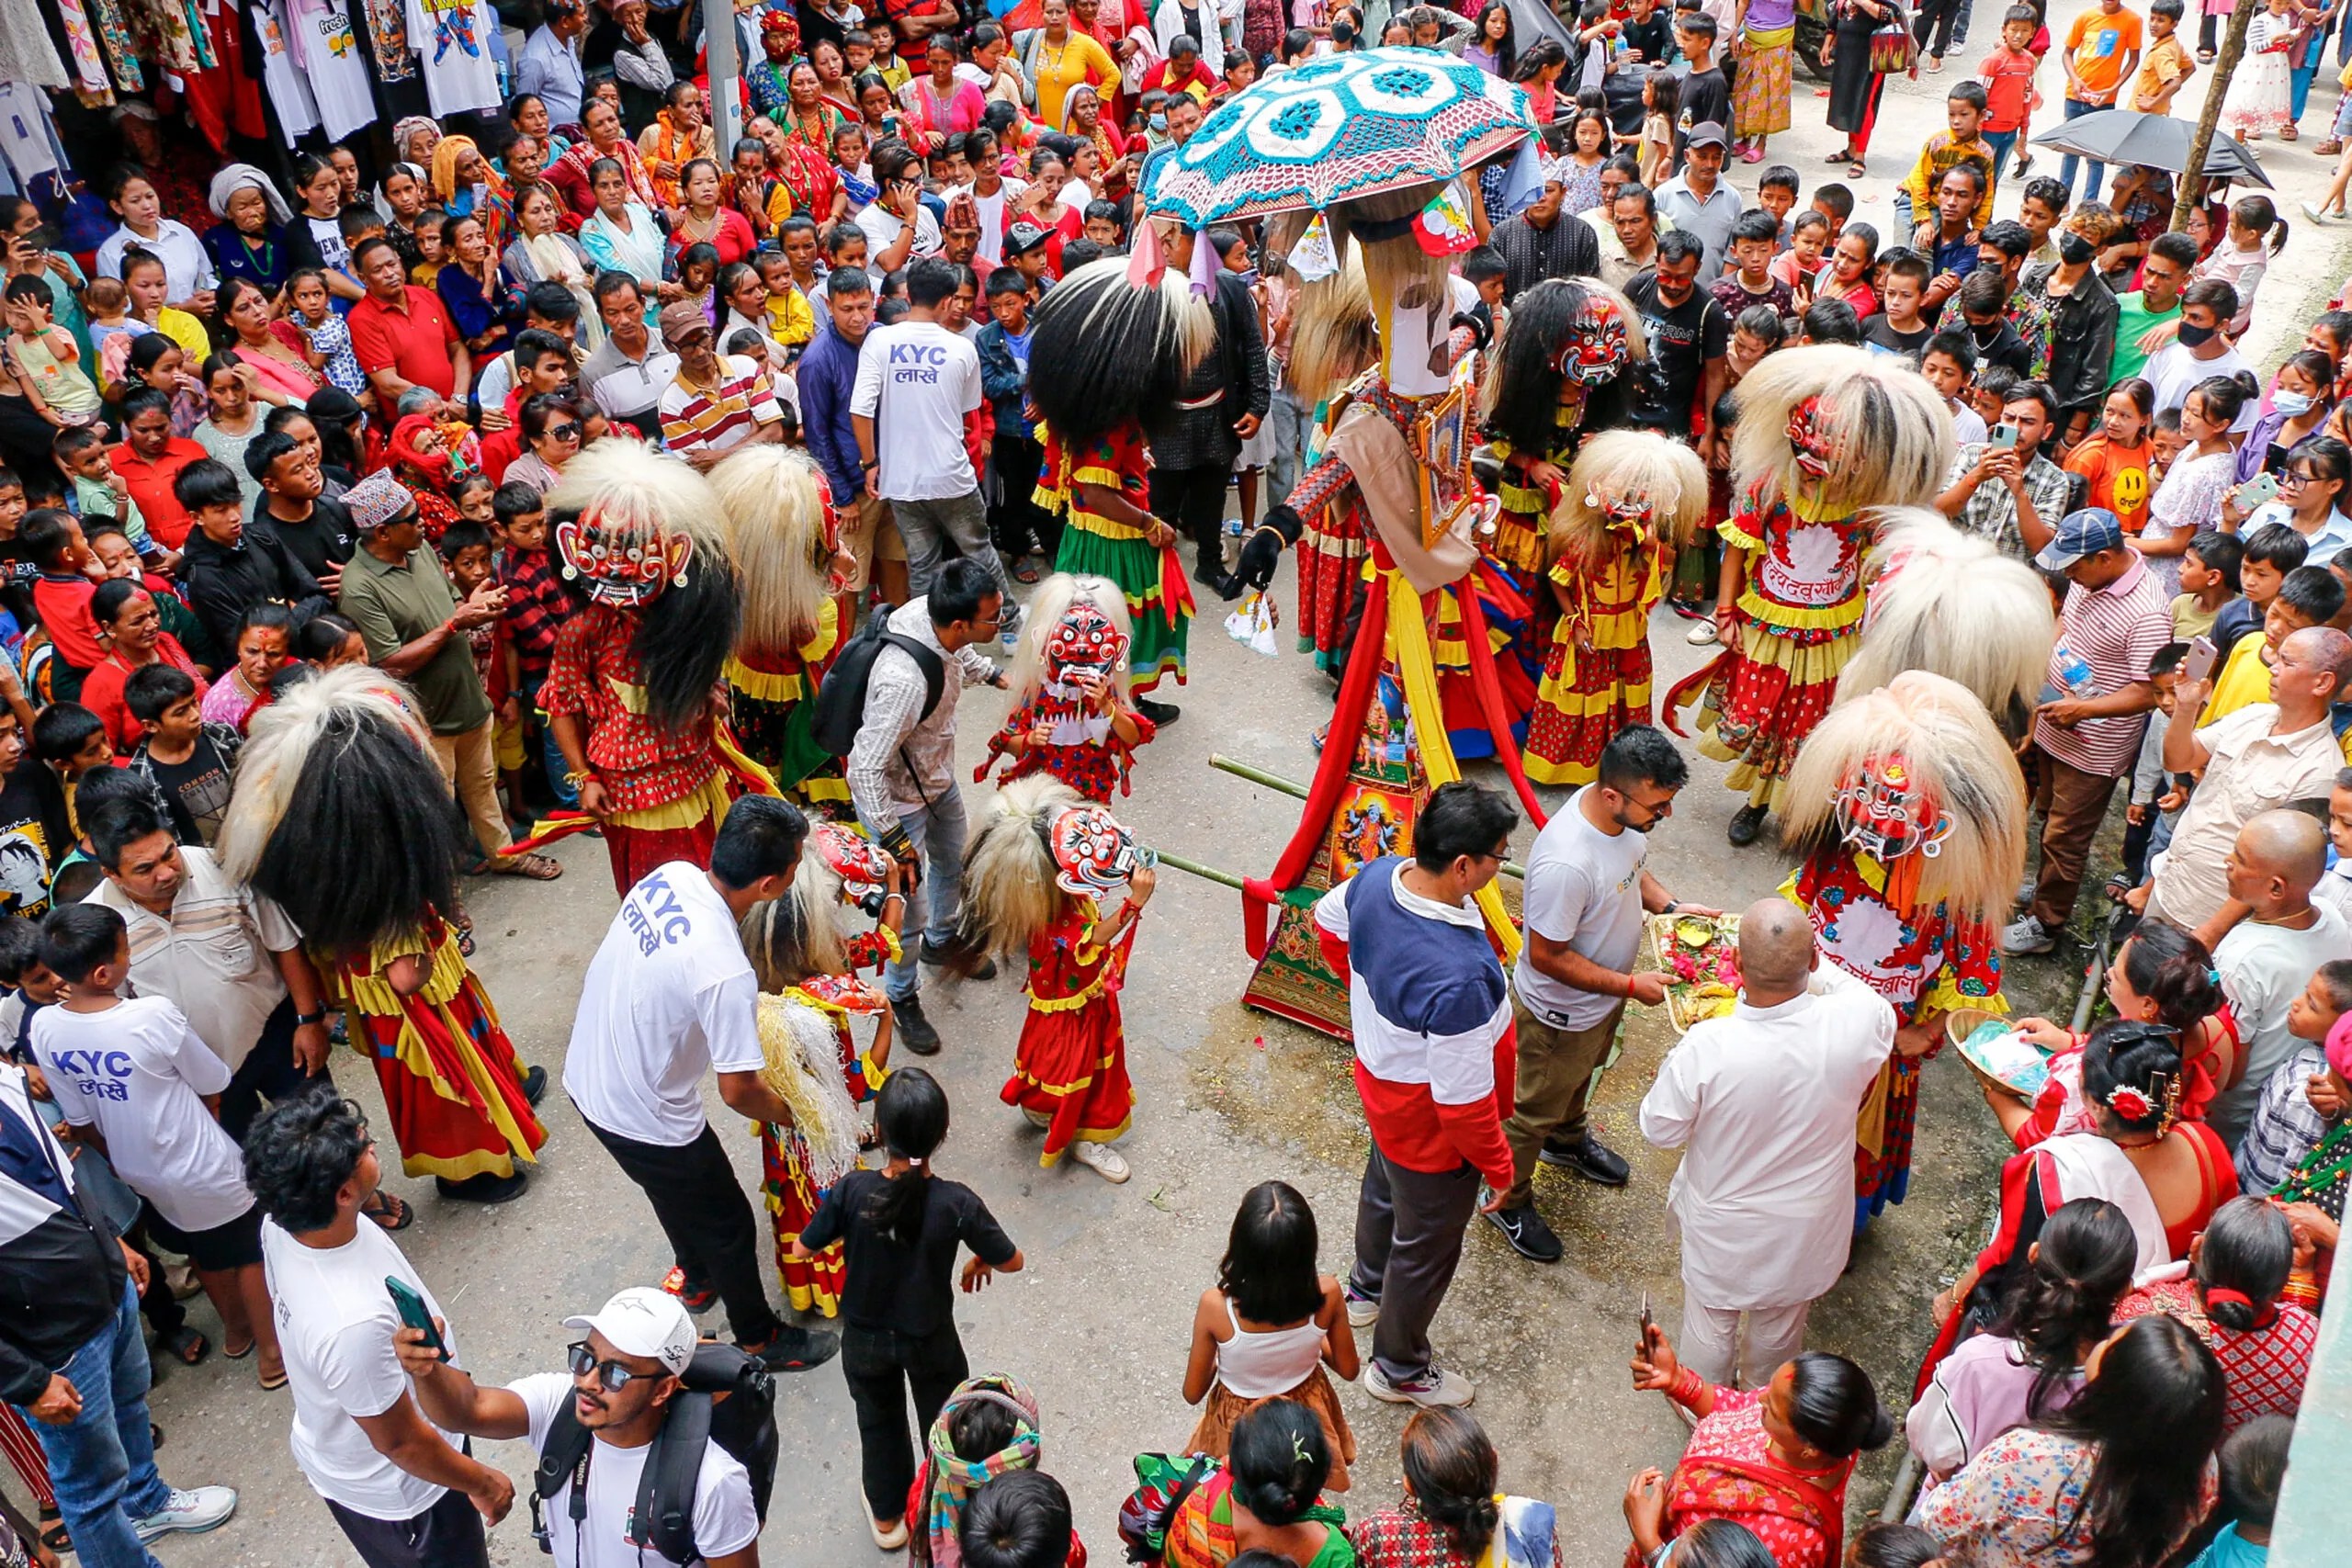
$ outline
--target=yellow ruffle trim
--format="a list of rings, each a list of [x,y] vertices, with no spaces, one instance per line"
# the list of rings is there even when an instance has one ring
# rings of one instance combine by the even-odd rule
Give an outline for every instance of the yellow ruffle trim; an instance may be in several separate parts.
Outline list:
[[[458,1159],[403,1156],[403,1172],[411,1176],[434,1175],[456,1180],[481,1174],[512,1174],[514,1159],[536,1163],[528,1142],[471,1034],[447,1009],[459,993],[469,974],[468,964],[445,923],[430,950],[431,963],[423,989],[404,998],[381,974],[383,965],[401,957],[421,954],[414,943],[382,943],[370,957],[375,971],[366,976],[341,975],[347,1004],[367,1016],[401,1021],[393,1053],[404,1071],[430,1086],[440,1098],[461,1103],[466,1098],[436,1070],[409,1015],[408,1004],[422,1004],[438,1012],[476,1097],[506,1146],[503,1150],[475,1150]],[[486,991],[476,997],[491,1028],[498,1028],[497,1015]],[[363,1055],[370,1048],[354,1042]]]
[[[722,773],[715,769],[701,786],[691,794],[655,807],[612,814],[608,820],[622,827],[642,831],[677,830],[693,827],[705,820],[723,818],[731,801]]]
[[[1738,605],[1755,621],[1783,630],[1837,629],[1858,626],[1865,615],[1866,604],[1859,590],[1839,604],[1818,607],[1795,606],[1766,599],[1752,585],[1742,592]]]
[[[797,702],[808,694],[808,682],[803,674],[786,675],[754,669],[730,656],[724,665],[724,678],[732,689],[757,700],[780,705]]]

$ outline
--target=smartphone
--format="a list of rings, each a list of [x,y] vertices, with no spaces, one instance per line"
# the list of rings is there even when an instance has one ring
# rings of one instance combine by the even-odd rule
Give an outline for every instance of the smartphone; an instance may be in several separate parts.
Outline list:
[[[435,1325],[429,1306],[420,1292],[397,1277],[386,1276],[385,1282],[387,1291],[394,1303],[402,1325],[420,1330],[424,1334],[426,1343],[444,1362],[451,1359],[447,1345]]]
[[[2207,680],[2219,658],[2218,647],[2210,636],[2201,635],[2192,639],[2181,668],[2181,680],[2183,683],[2195,684]]]
[[[1990,432],[1988,445],[1991,449],[1996,451],[2013,451],[2018,445],[2018,432],[2017,426],[2003,422],[1995,425]]]
[[[1649,1348],[1649,1334],[1655,1324],[1648,1296],[1645,1291],[1642,1297],[1642,1304],[1638,1321],[1639,1332],[1638,1348],[1646,1356]]]
[[[2234,504],[2242,511],[2249,513],[2277,498],[2280,486],[2276,474],[2263,473],[2238,487],[2232,499]]]

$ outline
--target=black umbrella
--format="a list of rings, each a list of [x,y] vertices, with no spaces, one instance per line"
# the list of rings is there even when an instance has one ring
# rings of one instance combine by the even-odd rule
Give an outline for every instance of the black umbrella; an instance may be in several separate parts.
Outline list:
[[[2035,146],[2119,165],[2142,165],[2178,174],[2188,173],[2195,125],[2168,116],[2107,108],[2065,120],[2054,129],[2030,139]],[[2248,181],[2271,189],[2272,183],[2253,152],[2241,141],[2216,130],[2208,146],[2201,172],[2210,179]]]

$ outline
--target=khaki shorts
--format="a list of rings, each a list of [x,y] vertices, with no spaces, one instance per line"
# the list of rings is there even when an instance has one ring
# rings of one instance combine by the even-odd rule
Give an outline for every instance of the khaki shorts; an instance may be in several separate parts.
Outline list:
[[[843,515],[840,542],[842,548],[851,555],[856,564],[850,579],[843,590],[854,596],[863,594],[872,580],[872,568],[875,560],[901,561],[908,559],[904,539],[887,502],[869,493],[862,496]]]

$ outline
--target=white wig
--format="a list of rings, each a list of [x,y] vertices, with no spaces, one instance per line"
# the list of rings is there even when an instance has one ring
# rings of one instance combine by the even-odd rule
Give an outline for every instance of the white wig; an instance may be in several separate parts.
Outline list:
[[[1018,707],[1039,691],[1044,680],[1043,649],[1056,625],[1073,604],[1082,601],[1100,610],[1132,647],[1132,625],[1125,596],[1118,585],[1106,578],[1057,572],[1045,578],[1035,589],[1029,603],[1023,634],[1007,674],[1012,706]],[[1113,679],[1122,697],[1130,691],[1131,660],[1113,672]]]
[[[2034,570],[1982,538],[1953,527],[1938,511],[1905,506],[1879,513],[1866,573],[1869,608],[1860,646],[1839,679],[1841,694],[1865,693],[1889,683],[1905,670],[1929,670],[1971,690],[2005,728],[2020,734],[2043,681],[2056,626],[2048,590]]]
[[[745,649],[781,651],[797,648],[815,632],[826,598],[831,551],[826,543],[826,497],[816,466],[803,452],[779,445],[741,446],[717,464],[707,477],[721,509],[718,519],[738,577],[742,610],[737,642]]]
[[[1570,560],[1585,570],[1600,566],[1608,553],[1608,507],[1611,502],[1646,502],[1651,509],[1651,526],[1656,536],[1680,548],[1695,538],[1705,515],[1708,497],[1705,466],[1690,446],[1647,431],[1614,430],[1593,434],[1580,447],[1550,522],[1549,545],[1552,558]]]
[[[550,512],[593,513],[605,528],[621,527],[648,536],[658,532],[691,536],[703,564],[723,565],[728,562],[720,502],[709,480],[679,457],[656,451],[645,441],[610,434],[586,446],[567,463],[554,490],[545,499]]]
[[[1819,344],[1785,349],[1768,355],[1738,383],[1731,468],[1736,488],[1764,479],[1769,498],[1801,490],[1837,513],[1849,513],[1872,506],[1927,505],[1940,489],[1956,449],[1951,415],[1942,400],[1908,364],[1851,345]],[[1829,473],[1818,482],[1804,480],[1795,467],[1787,428],[1792,413],[1808,399],[1818,400],[1817,419],[1836,445]]]

